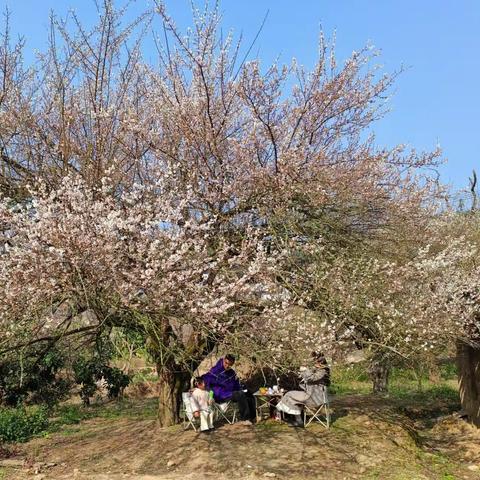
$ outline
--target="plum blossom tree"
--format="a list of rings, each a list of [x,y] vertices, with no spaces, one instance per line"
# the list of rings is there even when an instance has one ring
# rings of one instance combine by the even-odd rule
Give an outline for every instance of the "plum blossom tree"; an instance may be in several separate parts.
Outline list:
[[[5,334],[0,342],[0,352],[30,344],[91,332],[117,325],[144,331],[156,359],[160,382],[160,423],[167,426],[177,419],[179,395],[190,373],[215,345],[223,345],[276,366],[290,368],[315,347],[333,354],[356,343],[392,352],[417,351],[422,341],[423,315],[406,324],[414,287],[403,290],[394,275],[401,270],[404,279],[416,280],[413,251],[425,238],[437,187],[427,170],[435,167],[440,152],[418,154],[401,147],[379,149],[367,130],[385,112],[385,98],[396,75],[382,75],[371,65],[377,53],[368,47],[355,53],[340,66],[326,40],[320,37],[318,61],[310,72],[298,64],[263,66],[258,59],[247,61],[232,34],[222,37],[218,3],[212,10],[193,10],[193,27],[185,35],[176,26],[161,3],[130,25],[122,26],[122,12],[105,0],[98,25],[88,32],[74,15],[74,34],[66,23],[53,18],[49,49],[30,76],[8,77],[9,91],[22,96],[4,108],[16,126],[11,134],[11,121],[0,122],[0,137],[5,147],[2,159],[6,180],[0,208],[0,230],[4,233],[0,264],[0,325]],[[141,59],[141,37],[155,19],[160,20],[165,40],[157,42],[160,66],[149,65]],[[93,311],[96,321],[86,326],[76,324],[79,312]],[[19,48],[4,53],[21,71]],[[66,304],[70,313],[58,323],[53,312]]]

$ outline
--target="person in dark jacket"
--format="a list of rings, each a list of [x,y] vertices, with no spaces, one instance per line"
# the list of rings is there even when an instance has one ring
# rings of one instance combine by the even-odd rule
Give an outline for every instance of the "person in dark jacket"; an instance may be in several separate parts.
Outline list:
[[[217,403],[222,403],[230,400],[238,404],[240,419],[246,424],[251,424],[256,416],[255,400],[252,394],[248,390],[243,388],[235,372],[232,368],[235,362],[235,356],[228,354],[223,358],[219,359],[217,363],[205,374],[202,377],[206,384],[207,389],[214,391],[214,398]]]

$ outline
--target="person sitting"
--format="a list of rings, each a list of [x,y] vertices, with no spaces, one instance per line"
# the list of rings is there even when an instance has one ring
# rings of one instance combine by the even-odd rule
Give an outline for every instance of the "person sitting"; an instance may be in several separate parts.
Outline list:
[[[209,392],[206,387],[205,382],[201,377],[196,377],[195,382],[196,388],[192,391],[191,398],[191,402],[194,418],[200,418],[200,431],[204,432],[209,431],[214,429],[213,420],[214,413],[211,405],[214,401],[209,398]]]
[[[228,353],[224,358],[220,358],[214,366],[207,373],[202,376],[208,390],[213,390],[214,394],[214,398],[217,403],[222,403],[230,400],[238,404],[240,420],[244,424],[251,425],[256,416],[255,399],[251,393],[241,385],[235,372],[232,368],[235,362],[235,357]]]
[[[299,374],[302,378],[305,388],[302,392],[295,390],[287,392],[276,406],[277,410],[283,411],[284,413],[295,416],[290,425],[294,427],[300,427],[304,425],[301,417],[303,405],[317,407],[324,403],[324,389],[330,385],[330,369],[323,353],[317,352],[312,352],[312,358],[314,362],[313,368],[301,367]]]

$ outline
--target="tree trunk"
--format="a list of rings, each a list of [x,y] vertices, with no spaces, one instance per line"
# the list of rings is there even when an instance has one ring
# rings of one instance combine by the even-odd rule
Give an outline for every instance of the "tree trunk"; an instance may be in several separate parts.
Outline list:
[[[159,379],[158,388],[159,401],[158,414],[158,420],[160,427],[166,427],[178,423],[182,397],[182,392],[187,391],[189,386],[190,373],[183,371],[177,371],[176,369],[166,366],[157,366],[157,370]]]
[[[480,426],[480,348],[476,348],[459,340],[457,342],[457,361],[459,382],[460,396],[462,407],[467,414],[471,422],[478,427]]]
[[[377,394],[388,393],[388,385],[390,370],[390,366],[385,362],[381,360],[373,360],[369,368],[369,374],[371,379],[373,383],[373,393]]]
[[[166,427],[178,423],[180,415],[180,409],[182,402],[182,393],[189,390],[191,375],[198,367],[202,359],[206,357],[214,347],[215,343],[209,339],[202,340],[193,334],[194,330],[190,327],[189,334],[185,336],[185,325],[172,326],[173,320],[160,319],[156,333],[149,337],[149,349],[155,355],[158,378],[158,394],[159,398],[158,417],[158,422],[161,427]],[[189,349],[190,357],[187,363],[179,364],[165,346],[170,346],[176,345],[184,349]]]
[[[429,378],[430,382],[434,383],[435,384],[439,384],[441,380],[441,373],[440,369],[438,365],[431,365],[428,371]]]

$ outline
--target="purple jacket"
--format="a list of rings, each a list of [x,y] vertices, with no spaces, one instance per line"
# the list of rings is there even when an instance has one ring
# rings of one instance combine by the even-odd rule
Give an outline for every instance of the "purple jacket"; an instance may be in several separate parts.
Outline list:
[[[213,390],[215,401],[221,403],[231,399],[233,392],[238,391],[242,389],[241,385],[234,370],[232,369],[225,370],[223,363],[223,358],[221,358],[207,373],[202,376],[206,384],[206,388],[209,390]]]

